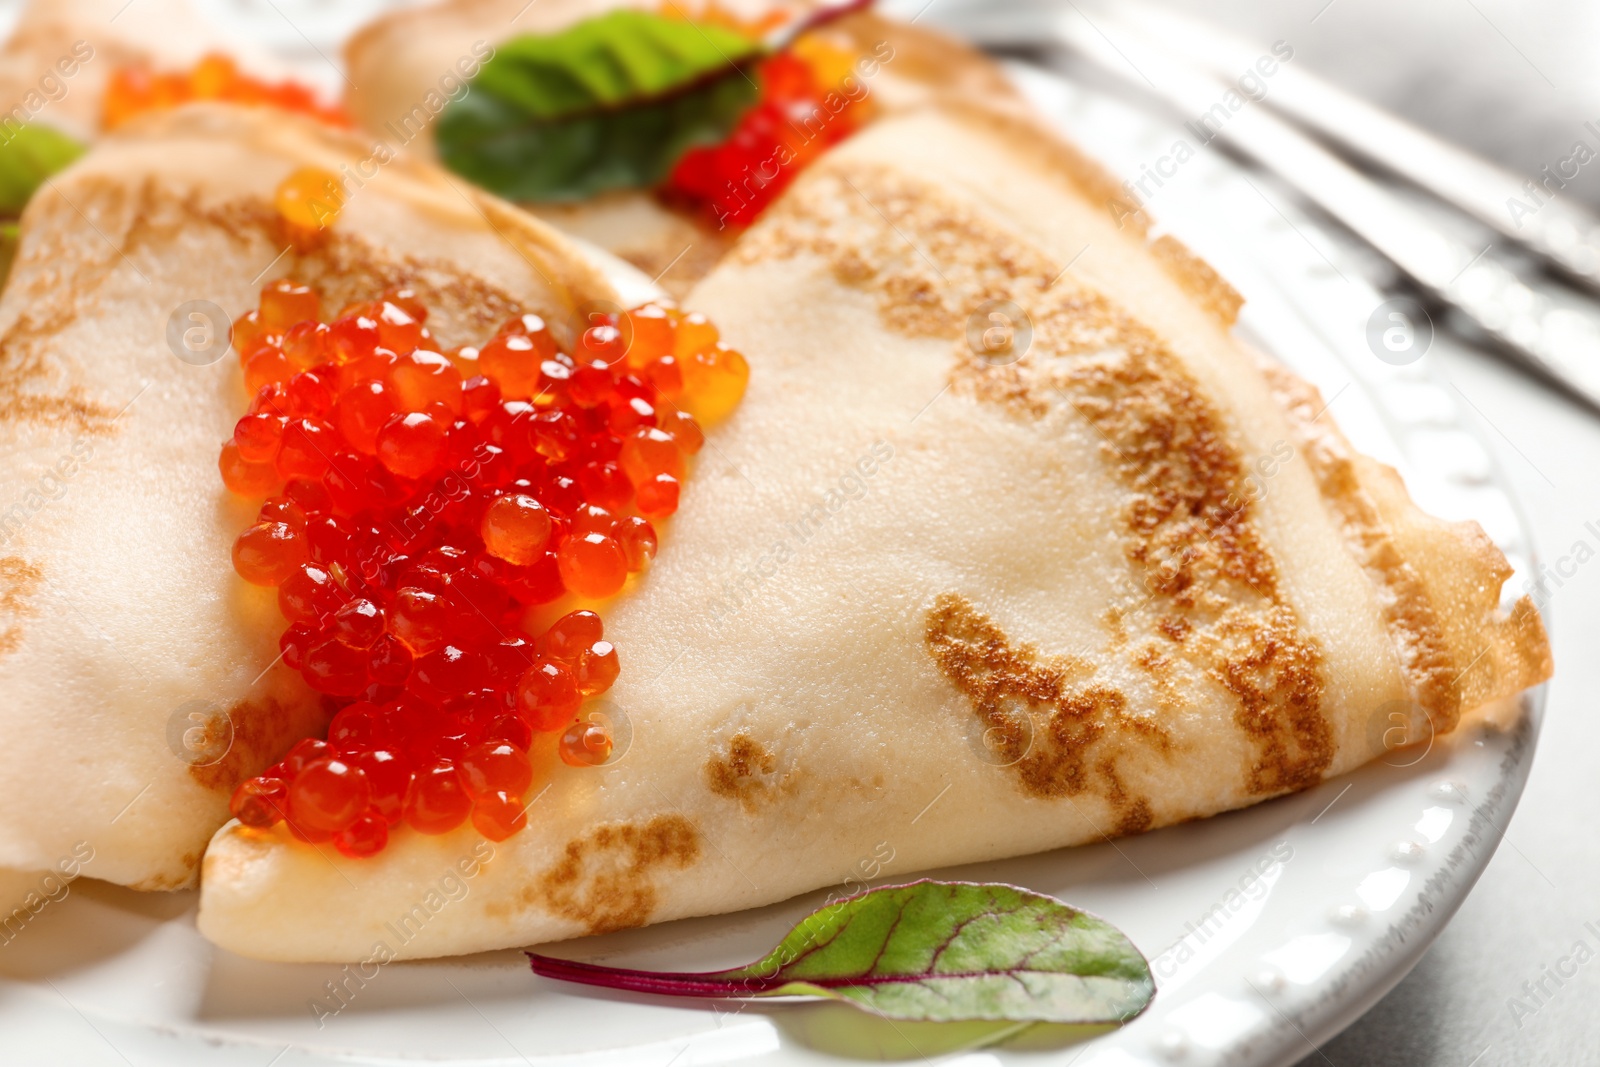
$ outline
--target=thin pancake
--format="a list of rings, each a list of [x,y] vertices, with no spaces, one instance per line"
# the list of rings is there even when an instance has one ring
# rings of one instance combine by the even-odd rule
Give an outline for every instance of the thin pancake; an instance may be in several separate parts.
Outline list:
[[[108,139],[34,198],[24,217],[20,253],[0,306],[0,648],[0,868],[49,870],[81,840],[93,846],[92,875],[146,889],[191,885],[206,842],[224,820],[233,787],[326,723],[319,701],[277,657],[282,622],[272,591],[246,586],[232,573],[229,550],[255,507],[223,489],[216,453],[249,403],[233,353],[202,366],[177,358],[186,335],[199,344],[255,301],[260,285],[287,274],[316,283],[333,309],[404,282],[436,309],[430,326],[445,345],[479,337],[517,310],[534,310],[569,330],[579,303],[615,297],[609,285],[553,230],[417,161],[376,164],[365,141],[282,113],[211,105],[156,116]],[[275,188],[293,169],[307,165],[369,173],[316,248],[293,248],[272,205]]]
[[[1229,334],[1237,295],[1174,241],[1148,243],[1139,218],[1117,227],[1105,177],[1023,115],[975,106],[892,117],[858,136],[809,171],[690,297],[752,361],[751,387],[739,412],[712,434],[653,572],[604,612],[624,669],[609,701],[628,716],[632,748],[607,770],[573,770],[547,759],[527,830],[493,846],[467,828],[434,838],[402,830],[374,860],[331,862],[275,833],[224,828],[207,852],[199,928],[223,948],[267,959],[351,961],[453,955],[759,905],[841,880],[892,842],[895,874],[1053,848],[1195,819],[1312,785],[1382,753],[1394,708],[1445,731],[1468,709],[1540,682],[1551,670],[1543,628],[1527,601],[1503,614],[1497,598],[1508,569],[1475,525],[1444,525],[1417,512],[1391,474],[1351,454],[1292,377],[1263,369]],[[1032,341],[986,348],[997,300],[1023,309]]]

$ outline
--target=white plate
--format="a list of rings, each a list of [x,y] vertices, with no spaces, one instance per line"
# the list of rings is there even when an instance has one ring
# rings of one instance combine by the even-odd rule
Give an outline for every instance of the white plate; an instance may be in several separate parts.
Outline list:
[[[311,1064],[442,1060],[480,1064],[822,1064],[861,1058],[916,1059],[943,1054],[968,1067],[1020,1063],[1239,1065],[1293,1063],[1364,1011],[1406,973],[1453,913],[1487,863],[1524,785],[1539,721],[1542,690],[1510,732],[1470,729],[1314,789],[1243,811],[1122,841],[940,872],[949,877],[1012,882],[1059,896],[1119,924],[1154,960],[1161,992],[1145,1015],[1123,1029],[1093,1034],[1038,1026],[1000,1041],[989,1027],[889,1024],[838,1005],[798,1003],[716,1004],[607,993],[536,979],[516,952],[387,967],[365,976],[331,966],[260,965],[213,949],[194,931],[194,894],[144,895],[82,881],[0,950],[0,1059],[9,1063]],[[1478,518],[1519,567],[1528,565],[1521,524],[1486,453],[1422,363],[1396,369],[1366,350],[1364,323],[1381,298],[1342,263],[1338,244],[1215,152],[1204,151],[1181,167],[1152,200],[1151,209],[1247,295],[1242,332],[1321,386],[1340,423],[1363,449],[1401,467],[1417,500],[1440,515]],[[821,893],[757,911],[675,923],[573,943],[564,952],[642,967],[710,969],[754,959],[822,898]],[[1168,153],[1180,130],[1035,70],[1016,68],[1018,82],[1078,140],[1123,175]],[[343,984],[349,1004],[319,1022],[313,1003],[330,1004],[327,983]]]

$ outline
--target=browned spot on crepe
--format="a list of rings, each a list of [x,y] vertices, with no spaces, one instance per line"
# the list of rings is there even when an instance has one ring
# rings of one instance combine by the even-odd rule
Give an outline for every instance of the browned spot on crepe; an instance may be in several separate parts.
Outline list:
[[[793,782],[792,774],[779,779],[775,778],[778,765],[777,757],[763,745],[744,733],[738,733],[729,740],[726,754],[712,754],[704,768],[708,787],[714,795],[738,801],[747,813],[755,813],[762,803]]]
[[[44,577],[38,566],[16,556],[0,557],[0,656],[10,653],[20,646],[23,634],[21,618],[34,612],[30,601]]]
[[[1094,293],[1046,313],[1046,333],[1057,316],[1069,315],[1087,335],[1110,334],[1092,346],[1070,345],[1045,352],[1063,358],[1051,384],[1071,395],[1074,411],[1091,421],[1103,436],[1102,453],[1130,493],[1124,509],[1124,553],[1163,612],[1155,627],[1165,636],[1184,635],[1173,658],[1135,660],[1147,672],[1182,660],[1221,684],[1238,701],[1234,719],[1256,745],[1257,755],[1245,778],[1248,791],[1261,796],[1309,787],[1319,781],[1334,755],[1332,730],[1321,710],[1321,656],[1311,636],[1304,634],[1279,584],[1277,567],[1256,524],[1254,497],[1245,483],[1246,463],[1229,441],[1221,418],[1159,338]]]
[[[1326,498],[1335,502],[1337,518],[1344,524],[1348,538],[1363,550],[1362,564],[1377,573],[1391,593],[1381,603],[1391,630],[1414,636],[1399,643],[1398,651],[1414,684],[1418,701],[1429,711],[1436,726],[1447,731],[1459,720],[1460,702],[1454,684],[1457,670],[1442,637],[1433,608],[1418,574],[1387,536],[1378,515],[1364,493],[1357,491],[1355,469],[1350,459],[1329,448],[1318,447],[1308,438],[1301,451]],[[1314,411],[1301,413],[1306,423]]]
[[[1012,644],[1000,628],[962,596],[942,593],[925,619],[925,640],[940,671],[966,696],[982,725],[998,739],[997,760],[1014,770],[1023,789],[1033,796],[1056,798],[1092,793],[1106,800],[1116,820],[1107,835],[1141,832],[1151,824],[1151,813],[1147,799],[1130,794],[1117,771],[1115,754],[1130,742],[1167,748],[1167,733],[1152,722],[1129,715],[1124,694],[1108,687],[1078,681],[1093,675],[1092,666],[1074,656],[1041,657],[1033,646]],[[1017,729],[1017,712],[1027,713],[1033,729]]]
[[[158,874],[130,884],[129,888],[143,892],[165,892],[194,887],[197,882],[197,875],[203,859],[202,852],[190,851],[180,855],[181,873]]]
[[[196,746],[196,751],[208,752],[227,744],[231,720],[231,745],[219,761],[205,765],[194,765],[189,768],[191,776],[204,788],[230,795],[241,782],[257,774],[278,760],[301,735],[294,727],[303,718],[294,707],[271,697],[258,701],[241,701],[233,706],[226,717],[216,716],[205,723],[206,736],[203,744]]]
[[[1301,631],[1258,525],[1245,467],[1221,414],[1162,339],[1103,295],[1062,273],[1024,237],[929,182],[882,166],[838,162],[800,182],[733,254],[751,263],[800,254],[819,255],[841,281],[873,294],[885,325],[910,335],[954,338],[952,384],[958,393],[1002,406],[1016,418],[1090,423],[1108,471],[1125,487],[1122,550],[1135,578],[1135,590],[1112,608],[1107,621],[1125,653],[1162,688],[1217,684],[1235,699],[1235,723],[1252,740],[1255,755],[1241,773],[1250,793],[1267,795],[1314,785],[1333,760],[1332,730],[1321,710],[1321,655],[1312,638]],[[1012,300],[1030,314],[1032,345],[1017,362],[995,367],[976,357],[963,340],[967,315],[987,300]],[[1103,693],[1095,710],[1060,720],[1063,741],[1092,744],[1086,725],[1116,718],[1108,695]],[[1045,777],[1071,792],[1089,771],[1075,762]],[[1169,651],[1147,655],[1144,639],[1159,637]],[[1026,683],[1048,694],[1049,680],[1033,675]],[[941,627],[940,607],[930,619],[930,642]]]
[[[567,844],[562,859],[522,892],[524,904],[540,904],[556,915],[582,925],[591,934],[645,925],[651,920],[657,905],[656,877],[664,871],[686,869],[698,861],[701,851],[700,836],[692,822],[680,815],[657,815],[644,824],[612,823],[599,825]]]
[[[147,263],[146,249],[163,250],[200,226],[221,230],[239,243],[241,257],[288,246],[281,217],[265,202],[246,198],[205,207],[195,202],[191,191],[151,177],[134,185],[90,174],[72,184],[73,204],[49,198],[28,216],[29,231],[40,236],[26,244],[11,273],[21,311],[0,336],[0,424],[33,424],[91,434],[109,434],[118,411],[129,398],[95,398],[88,393],[94,379],[87,369],[50,348],[55,337],[80,317],[94,315],[108,274],[129,261]],[[293,276],[319,289],[330,312],[393,285],[409,285],[436,311],[429,327],[447,343],[464,343],[491,332],[497,324],[525,309],[505,291],[461,272],[458,265],[442,259],[387,253],[354,233],[335,231],[312,246],[297,246],[275,264],[271,277]],[[97,220],[105,240],[81,241],[79,212]],[[564,330],[563,315],[553,314],[553,327]],[[563,309],[542,308],[550,315]]]

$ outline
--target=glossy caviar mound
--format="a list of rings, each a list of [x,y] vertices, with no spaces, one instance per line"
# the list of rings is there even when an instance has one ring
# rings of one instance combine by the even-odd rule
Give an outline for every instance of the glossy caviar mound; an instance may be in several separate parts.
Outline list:
[[[293,835],[355,857],[374,855],[402,822],[422,833],[441,834],[468,820],[490,839],[503,840],[525,825],[524,801],[535,776],[529,751],[545,733],[570,765],[603,764],[612,744],[603,724],[578,720],[583,701],[608,690],[621,668],[598,613],[576,605],[615,596],[656,555],[656,523],[675,512],[689,461],[705,441],[699,424],[726,416],[742,397],[749,368],[703,317],[652,303],[622,314],[595,313],[569,353],[536,314],[513,318],[481,347],[439,351],[427,328],[427,310],[409,290],[392,290],[323,322],[317,293],[285,279],[263,289],[259,307],[235,322],[233,340],[253,402],[222,449],[218,465],[230,491],[266,500],[233,549],[234,568],[248,583],[275,588],[286,626],[280,642],[284,662],[338,706],[325,740],[302,740],[277,766],[238,787],[231,808],[242,824],[264,830],[285,821]],[[574,608],[531,630],[526,620],[557,614],[563,604]]]

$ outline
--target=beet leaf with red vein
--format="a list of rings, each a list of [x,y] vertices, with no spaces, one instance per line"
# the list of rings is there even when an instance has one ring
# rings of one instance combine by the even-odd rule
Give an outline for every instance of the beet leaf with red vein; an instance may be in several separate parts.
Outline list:
[[[804,918],[768,955],[744,967],[709,973],[649,972],[589,964],[528,953],[534,972],[546,977],[631,991],[680,996],[723,998],[807,995],[836,998],[887,1018],[926,1021],[1007,1020],[1086,1024],[1123,1022],[1141,1013],[1156,992],[1146,959],[1121,932],[1102,920],[1045,895],[1010,885],[923,880],[906,885],[882,887],[830,904]]]

